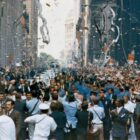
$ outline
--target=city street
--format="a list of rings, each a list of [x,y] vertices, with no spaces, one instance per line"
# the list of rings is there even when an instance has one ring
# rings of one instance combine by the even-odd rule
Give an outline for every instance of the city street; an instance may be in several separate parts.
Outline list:
[[[0,0],[0,140],[140,140],[140,0]]]

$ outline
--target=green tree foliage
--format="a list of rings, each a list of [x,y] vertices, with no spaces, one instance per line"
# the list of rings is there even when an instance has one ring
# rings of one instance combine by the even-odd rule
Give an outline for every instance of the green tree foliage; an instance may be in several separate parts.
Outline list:
[[[55,62],[57,60],[50,55],[45,53],[41,53],[38,59],[38,66],[40,67],[44,67],[42,68],[46,67],[45,68],[51,65],[51,63]]]

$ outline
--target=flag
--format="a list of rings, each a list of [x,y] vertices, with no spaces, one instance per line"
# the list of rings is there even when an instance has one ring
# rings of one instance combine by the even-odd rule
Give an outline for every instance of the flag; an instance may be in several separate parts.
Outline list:
[[[27,33],[29,33],[29,15],[26,11],[21,15],[20,19],[20,23],[22,26],[22,27],[26,29]]]
[[[21,24],[24,29],[26,25],[26,21],[24,17],[22,15],[20,19],[20,24]]]
[[[128,62],[130,65],[134,63],[135,55],[135,51],[133,49],[129,55],[128,53]]]
[[[108,52],[109,48],[108,44],[104,43],[103,50],[103,52]]]
[[[111,57],[109,60],[109,65],[113,65],[113,59]]]

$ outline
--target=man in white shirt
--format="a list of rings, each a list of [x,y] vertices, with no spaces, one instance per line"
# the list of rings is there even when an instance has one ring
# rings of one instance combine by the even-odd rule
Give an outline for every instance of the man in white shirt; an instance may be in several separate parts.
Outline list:
[[[133,119],[134,121],[133,117],[136,106],[136,104],[131,102],[128,96],[124,96],[124,103],[125,101],[124,107],[129,113],[129,115],[130,119],[131,119],[129,123],[130,123],[129,134],[129,139],[137,140],[136,139],[135,130],[134,126],[134,122]]]
[[[31,94],[32,98],[30,100],[26,100],[26,106],[28,110],[29,114],[33,115],[32,116],[36,114],[39,114],[40,108],[39,110],[39,105],[41,101],[37,98],[37,92],[34,90],[32,90]],[[33,123],[29,123],[28,126],[29,135],[29,139],[32,140],[33,139],[34,127],[35,127]]]
[[[124,100],[125,104],[124,103],[124,108],[131,113],[134,113],[136,106],[136,104],[131,102],[128,96],[124,96]]]
[[[0,140],[16,140],[16,134],[15,125],[12,119],[9,117],[5,115],[4,116],[4,111],[1,107],[0,105]]]
[[[51,117],[47,115],[49,108],[49,106],[47,104],[43,103],[42,102],[39,106],[40,109],[42,114],[38,114],[27,118],[26,117],[25,122],[30,123],[35,123],[35,128],[33,138],[33,140],[48,140],[49,134],[50,136],[50,131],[55,131],[55,130],[57,126],[57,125],[52,117]]]
[[[94,98],[93,103],[94,101],[94,106],[88,109],[88,111],[92,112],[93,114],[93,118],[92,122],[95,128],[97,128],[99,132],[99,140],[104,140],[104,134],[103,127],[103,123],[102,119],[106,118],[105,117],[104,109],[97,104],[99,103],[98,99]]]

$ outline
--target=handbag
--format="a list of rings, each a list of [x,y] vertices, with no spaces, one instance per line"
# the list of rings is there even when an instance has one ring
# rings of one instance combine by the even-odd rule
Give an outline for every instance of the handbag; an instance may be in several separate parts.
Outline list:
[[[66,133],[70,133],[72,129],[72,125],[67,121],[65,126],[64,129],[65,134]]]

